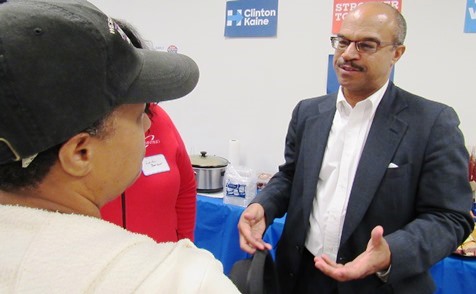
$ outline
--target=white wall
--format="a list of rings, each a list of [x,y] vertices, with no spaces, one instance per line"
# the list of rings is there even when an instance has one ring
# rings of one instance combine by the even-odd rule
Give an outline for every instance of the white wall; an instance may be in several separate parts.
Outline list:
[[[199,65],[202,74],[197,88],[185,98],[162,104],[174,120],[191,154],[196,154],[202,150],[224,157],[228,157],[228,139],[240,139],[242,163],[258,171],[274,172],[283,161],[284,140],[293,107],[300,99],[326,94],[327,58],[333,52],[329,41],[333,0],[299,0],[279,2],[278,33],[277,38],[254,38],[228,39],[224,37],[224,29],[226,1],[144,0],[140,1],[120,0],[90,0],[96,5],[111,16],[128,20],[141,32],[144,38],[150,40],[157,46],[173,44],[178,46],[179,52],[191,56]],[[474,78],[476,34],[463,34],[466,0],[402,0],[402,11],[408,22],[407,51],[396,67],[394,80],[397,85],[416,94],[451,105],[459,115],[467,144],[476,145],[476,103]]]

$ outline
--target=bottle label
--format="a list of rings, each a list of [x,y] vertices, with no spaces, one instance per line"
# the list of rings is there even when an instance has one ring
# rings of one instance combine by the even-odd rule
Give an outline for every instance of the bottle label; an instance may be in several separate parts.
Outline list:
[[[225,190],[225,196],[232,197],[236,197],[245,198],[246,196],[246,185],[244,184],[235,184],[228,180],[226,183]]]

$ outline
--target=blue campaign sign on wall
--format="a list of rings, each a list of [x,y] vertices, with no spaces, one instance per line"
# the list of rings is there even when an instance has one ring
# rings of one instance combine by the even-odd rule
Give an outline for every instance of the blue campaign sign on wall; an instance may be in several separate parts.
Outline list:
[[[467,0],[467,7],[466,12],[465,25],[464,32],[467,33],[476,33],[476,0]]]
[[[327,94],[332,93],[337,91],[339,87],[339,83],[333,67],[333,56],[335,55],[330,54],[328,58],[328,64],[327,83]]]
[[[339,87],[339,83],[333,67],[333,59],[334,55],[330,54],[328,57],[328,64],[327,85],[327,94],[332,93],[338,91]],[[392,69],[389,80],[393,82],[394,76],[395,65]]]
[[[277,35],[278,4],[278,0],[245,0],[243,1],[227,1],[226,6],[225,37],[272,37]]]

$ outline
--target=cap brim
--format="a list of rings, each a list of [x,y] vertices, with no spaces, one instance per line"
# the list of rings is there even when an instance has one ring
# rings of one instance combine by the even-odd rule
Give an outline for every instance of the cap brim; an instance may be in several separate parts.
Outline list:
[[[125,97],[128,102],[132,103],[137,102],[156,102],[176,99],[184,96],[188,94],[194,89],[198,82],[199,76],[199,70],[197,65],[192,59],[185,55],[176,53],[137,49],[143,58],[142,69],[136,79],[130,87]]]

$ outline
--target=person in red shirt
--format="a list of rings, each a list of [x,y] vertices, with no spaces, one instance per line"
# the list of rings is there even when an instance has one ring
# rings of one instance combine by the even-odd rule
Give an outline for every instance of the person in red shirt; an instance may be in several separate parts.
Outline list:
[[[196,215],[196,184],[195,175],[183,141],[178,131],[167,113],[158,104],[148,104],[148,113],[151,120],[151,126],[146,135],[146,153],[142,165],[142,172],[137,181],[118,197],[104,206],[101,210],[101,218],[122,226],[130,231],[145,234],[159,242],[173,242],[187,238],[193,241]],[[119,20],[115,20],[135,47],[142,48],[146,47],[143,41],[131,25]]]

